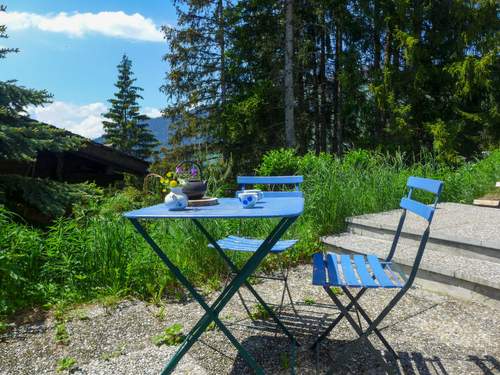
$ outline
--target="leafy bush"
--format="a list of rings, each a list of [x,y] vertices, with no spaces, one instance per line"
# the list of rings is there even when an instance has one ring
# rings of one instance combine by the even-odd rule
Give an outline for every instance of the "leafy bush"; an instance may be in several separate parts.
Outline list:
[[[164,330],[161,334],[154,336],[152,340],[155,345],[160,346],[164,344],[170,346],[180,345],[184,341],[185,337],[182,331],[183,327],[180,323],[175,323]]]

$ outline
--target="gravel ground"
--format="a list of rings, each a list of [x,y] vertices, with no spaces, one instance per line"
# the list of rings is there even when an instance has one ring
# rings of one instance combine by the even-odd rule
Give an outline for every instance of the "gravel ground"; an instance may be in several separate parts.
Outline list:
[[[376,337],[372,335],[369,343],[350,342],[357,337],[344,320],[323,343],[317,354],[307,349],[317,335],[338,313],[331,305],[327,296],[322,289],[311,285],[311,266],[299,266],[291,271],[290,282],[299,316],[288,306],[282,313],[283,319],[302,344],[296,351],[295,364],[289,342],[282,334],[276,333],[271,322],[248,319],[239,299],[235,298],[219,315],[232,332],[265,369],[268,374],[289,374],[292,366],[298,374],[332,373],[337,374],[500,374],[500,313],[492,307],[459,301],[415,288],[410,291],[382,323],[381,331],[398,353],[400,360],[392,360]],[[176,346],[154,346],[151,338],[173,323],[181,323],[186,334],[202,315],[202,310],[193,300],[183,303],[166,301],[162,307],[128,299],[113,307],[94,305],[81,306],[65,315],[68,338],[67,344],[55,343],[56,322],[53,313],[33,314],[17,323],[6,333],[0,336],[0,374],[55,374],[59,359],[71,357],[77,362],[69,369],[58,373],[87,374],[158,374],[163,366],[175,352]],[[205,333],[178,365],[176,374],[245,374],[250,372],[234,348],[217,329]],[[393,295],[394,291],[367,291],[361,302],[373,318]],[[281,295],[281,284],[275,281],[266,281],[254,286],[267,301],[277,304]],[[241,290],[250,305],[254,304],[247,291]],[[208,298],[213,301],[217,293]]]

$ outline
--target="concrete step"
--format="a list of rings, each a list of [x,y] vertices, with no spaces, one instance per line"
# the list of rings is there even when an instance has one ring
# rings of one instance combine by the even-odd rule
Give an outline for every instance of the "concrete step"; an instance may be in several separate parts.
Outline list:
[[[434,218],[428,243],[433,249],[441,251],[445,254],[500,263],[500,210],[497,209],[450,203],[439,204]],[[348,232],[358,235],[392,241],[401,215],[401,209],[386,212],[347,218]],[[426,223],[411,213],[408,213],[401,237],[408,239],[419,240],[425,228]]]
[[[428,243],[417,276],[416,284],[432,291],[450,295],[462,299],[490,303],[500,308],[500,263],[457,255],[451,256],[440,249],[436,249]],[[340,253],[375,254],[380,258],[385,259],[390,249],[392,241],[380,238],[373,238],[351,233],[345,233],[340,235],[323,237],[322,241],[326,246],[328,250]],[[408,275],[412,267],[417,249],[415,241],[411,239],[402,238],[393,259]]]

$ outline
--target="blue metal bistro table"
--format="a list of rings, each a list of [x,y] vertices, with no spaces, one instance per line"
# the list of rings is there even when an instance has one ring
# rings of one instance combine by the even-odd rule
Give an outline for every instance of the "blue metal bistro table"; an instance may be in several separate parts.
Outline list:
[[[221,198],[218,205],[202,207],[192,207],[179,211],[170,211],[162,204],[156,205],[125,213],[124,216],[130,220],[137,230],[174,275],[184,286],[206,312],[188,334],[176,353],[162,371],[162,374],[170,374],[181,359],[206,329],[209,324],[213,321],[234,346],[248,365],[258,374],[264,374],[264,370],[242,346],[218,317],[219,314],[242,285],[245,285],[267,311],[281,330],[290,338],[293,347],[298,344],[293,336],[279,319],[273,311],[257,293],[247,280],[250,277],[286,231],[301,214],[304,207],[304,199],[300,197],[265,197],[252,208],[244,209],[237,198]],[[197,228],[202,232],[235,274],[235,276],[210,307],[194,287],[154,241],[140,223],[139,219],[191,219]],[[241,269],[237,268],[201,223],[200,219],[241,219],[244,218],[282,218],[279,222],[248,260]]]

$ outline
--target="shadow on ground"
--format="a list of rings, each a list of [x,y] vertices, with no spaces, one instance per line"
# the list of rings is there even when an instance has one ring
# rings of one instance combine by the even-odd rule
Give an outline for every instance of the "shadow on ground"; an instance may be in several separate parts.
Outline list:
[[[455,373],[455,371],[447,369],[447,362],[456,360],[473,363],[476,367],[475,373],[490,375],[498,374],[500,370],[500,364],[495,357],[488,355],[481,357],[474,355],[469,355],[464,358],[441,358],[437,355],[429,355],[416,351],[397,351],[398,359],[394,358],[388,351],[376,349],[372,344],[371,340],[378,340],[374,335],[370,336],[370,340],[360,340],[349,341],[330,339],[325,339],[316,351],[310,349],[311,344],[327,325],[329,318],[318,316],[317,311],[309,311],[301,309],[299,315],[286,311],[282,313],[281,319],[302,345],[294,348],[287,337],[277,330],[272,320],[261,320],[251,321],[247,319],[232,323],[242,329],[256,333],[247,337],[242,343],[267,374],[386,374],[409,375],[432,375],[437,374],[446,375]],[[248,374],[252,373],[244,359],[238,354],[234,361],[230,374]],[[409,316],[413,317],[436,306],[432,306]],[[390,328],[390,324],[382,329]]]

